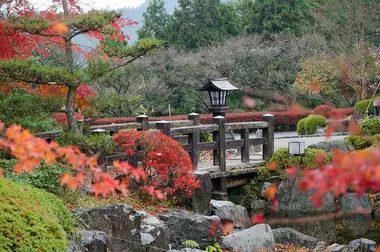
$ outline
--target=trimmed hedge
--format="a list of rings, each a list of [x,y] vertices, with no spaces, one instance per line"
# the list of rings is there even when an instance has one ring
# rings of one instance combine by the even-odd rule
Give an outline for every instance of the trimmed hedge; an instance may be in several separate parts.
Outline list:
[[[345,137],[345,141],[346,140],[353,146],[355,150],[360,150],[365,149],[373,145],[374,142],[372,138],[368,137],[359,136],[355,135],[352,135]]]
[[[360,101],[356,103],[355,103],[354,107],[354,111],[362,114],[363,115],[364,115],[366,110],[368,106],[369,105],[368,112],[371,116],[374,112],[373,104],[369,104],[372,103],[374,99],[375,100],[380,100],[380,97],[376,97],[372,99],[368,99]]]
[[[305,135],[305,124],[306,118],[302,119],[297,123],[297,131],[298,135]]]
[[[305,119],[304,126],[304,130],[305,134],[310,135],[308,134],[313,134],[317,131],[318,127],[324,127],[327,125],[327,121],[326,118],[320,115],[310,115]]]
[[[368,119],[363,121],[359,123],[359,127],[360,129],[364,134],[374,136],[372,135],[380,134],[380,119],[379,117],[375,117],[375,118]]]
[[[331,118],[330,117],[332,113],[332,109],[327,105],[320,105],[316,107],[313,112],[317,115],[321,115],[327,118]]]
[[[43,190],[26,185],[16,183],[5,179],[0,179],[0,251],[20,251],[24,252],[43,251],[68,251],[68,242],[66,238],[66,233],[73,233],[74,227],[70,212],[66,209],[61,201],[55,196]]]
[[[262,121],[262,116],[269,113],[275,115],[275,131],[295,131],[298,121],[304,118],[313,113],[313,111],[295,112],[286,111],[284,112],[255,112],[233,113],[226,113],[227,122],[231,123],[240,122]],[[93,125],[104,125],[125,123],[136,122],[136,117],[119,117],[117,118],[104,118],[96,120],[91,123]],[[181,120],[187,120],[189,116],[185,115],[176,115],[178,116],[154,117],[150,117],[148,121],[159,121],[164,120],[168,121]],[[339,114],[345,116],[351,115],[353,112],[353,108],[345,108],[341,109],[333,109],[332,113]],[[201,114],[200,120],[202,124],[210,124],[213,117],[209,114]]]

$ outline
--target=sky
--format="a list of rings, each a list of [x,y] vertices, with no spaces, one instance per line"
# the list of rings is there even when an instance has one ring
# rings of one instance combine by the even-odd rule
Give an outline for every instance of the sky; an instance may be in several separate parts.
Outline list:
[[[80,5],[84,10],[97,9],[120,9],[126,7],[136,7],[142,4],[145,0],[80,0]],[[36,8],[40,10],[43,10],[48,8],[52,5],[52,1],[50,0],[30,0],[29,2]]]

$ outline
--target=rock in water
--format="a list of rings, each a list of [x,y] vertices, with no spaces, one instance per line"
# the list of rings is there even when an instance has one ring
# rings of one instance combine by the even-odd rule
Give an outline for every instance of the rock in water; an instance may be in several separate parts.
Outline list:
[[[232,222],[235,226],[235,227],[244,229],[250,227],[251,225],[247,210],[243,207],[239,205],[235,205],[235,204],[229,201],[228,201],[211,200],[211,212],[212,214],[218,216],[224,223],[225,221]]]
[[[303,234],[291,228],[276,228],[278,229],[273,229],[273,233],[276,244],[293,244],[302,247],[309,248],[313,248],[317,246],[318,242],[316,238]]]
[[[371,201],[367,194],[362,195],[364,196],[359,197],[354,193],[347,193],[347,194],[341,197],[339,201],[340,205],[340,209],[344,211],[351,211],[358,210],[358,208],[363,208],[369,211],[371,213],[372,209]]]
[[[357,239],[350,242],[348,246],[351,249],[355,252],[372,252],[376,251],[377,246],[376,242],[373,241],[368,239],[362,238],[361,239]]]
[[[246,252],[258,251],[263,249],[269,252],[275,251],[275,242],[272,230],[269,225],[263,224],[259,224],[247,229],[226,236],[222,238],[221,247],[225,249],[228,249],[233,251]]]
[[[179,210],[173,210],[166,214],[157,217],[164,222],[166,226],[170,229],[170,242],[173,248],[177,249],[181,247],[183,242],[187,240],[192,240],[197,242],[200,247],[204,247],[208,245],[214,244],[219,239],[223,232],[223,228],[222,223],[219,217],[215,216],[205,216],[196,214],[194,215],[189,214],[187,211]]]
[[[309,197],[313,195],[313,191],[310,190],[306,193],[299,191],[298,186],[300,178],[293,177],[288,177],[283,180],[279,186],[277,196],[279,205],[278,207],[279,211],[287,212],[289,213],[306,214],[318,212],[331,212],[335,211],[334,200],[333,195],[329,194],[325,195],[323,201],[323,205],[319,208],[315,208],[312,203]]]

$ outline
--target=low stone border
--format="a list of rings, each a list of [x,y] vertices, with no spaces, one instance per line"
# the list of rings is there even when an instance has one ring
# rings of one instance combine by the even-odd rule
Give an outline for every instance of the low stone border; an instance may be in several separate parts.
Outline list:
[[[275,137],[275,139],[279,139],[294,138],[298,138],[315,137],[323,137],[327,135],[324,133],[322,134],[305,135],[286,136],[282,137]],[[347,136],[351,134],[347,132],[335,132],[337,133],[332,133],[331,136]]]

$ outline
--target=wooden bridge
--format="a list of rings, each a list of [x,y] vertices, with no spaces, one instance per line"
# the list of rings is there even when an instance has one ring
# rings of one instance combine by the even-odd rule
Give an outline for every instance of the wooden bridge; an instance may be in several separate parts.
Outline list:
[[[136,122],[120,124],[116,124],[95,126],[91,126],[91,130],[100,129],[110,132],[111,135],[120,130],[132,129],[143,130],[149,130],[153,129],[162,131],[166,135],[171,136],[182,144],[183,148],[189,153],[193,164],[196,169],[196,174],[208,174],[212,182],[213,198],[226,198],[227,188],[239,185],[240,182],[227,184],[227,178],[239,177],[241,181],[247,180],[247,178],[265,165],[272,155],[274,151],[274,116],[269,114],[263,116],[263,121],[253,122],[227,123],[225,117],[219,116],[212,118],[212,123],[204,125],[200,124],[200,115],[193,113],[188,115],[188,120],[174,121],[149,121],[149,116],[140,116],[136,117]],[[238,149],[240,153],[240,160],[235,161],[231,164],[227,166],[226,151],[230,149]],[[262,160],[250,160],[250,146],[262,145]],[[212,162],[206,163],[199,162],[199,151],[212,151]],[[47,139],[55,139],[62,131],[52,131],[50,132],[39,133],[35,135]],[[102,162],[111,163],[115,160],[121,160],[126,158],[124,154],[111,155],[103,158]],[[212,132],[212,142],[200,142],[200,132]],[[226,139],[226,133],[232,131],[240,131],[240,140]],[[250,130],[257,130],[261,129],[263,133],[261,137],[250,139]]]

